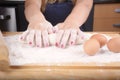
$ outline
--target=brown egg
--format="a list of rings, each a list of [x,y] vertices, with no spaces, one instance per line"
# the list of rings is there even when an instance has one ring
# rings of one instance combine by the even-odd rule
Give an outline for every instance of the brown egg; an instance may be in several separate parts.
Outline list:
[[[108,49],[113,52],[118,53],[120,52],[120,36],[118,37],[116,37],[109,40],[107,44]]]
[[[99,50],[100,49],[100,45],[98,41],[95,39],[90,39],[86,41],[83,46],[84,52],[88,54],[88,55],[92,55],[91,56],[96,54]]]
[[[102,47],[107,43],[107,39],[104,35],[100,34],[95,34],[90,37],[92,39],[97,39],[99,41],[100,45],[100,47]]]

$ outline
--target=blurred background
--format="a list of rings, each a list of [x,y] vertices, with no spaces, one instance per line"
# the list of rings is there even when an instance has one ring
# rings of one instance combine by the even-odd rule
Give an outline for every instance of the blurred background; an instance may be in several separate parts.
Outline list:
[[[94,0],[94,4],[90,14],[87,21],[86,21],[84,25],[86,26],[85,29],[85,31],[109,31],[107,32],[111,31],[120,32],[120,0]],[[28,23],[27,22],[25,18],[24,11],[24,4],[25,0],[0,0],[0,29],[3,31],[8,31],[12,32],[21,31],[25,31],[27,28]]]

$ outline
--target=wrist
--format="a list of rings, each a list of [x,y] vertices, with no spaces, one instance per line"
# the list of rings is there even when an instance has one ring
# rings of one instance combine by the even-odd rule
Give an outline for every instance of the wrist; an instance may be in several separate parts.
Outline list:
[[[82,25],[78,20],[74,19],[67,19],[63,22],[66,24],[69,24],[70,26],[78,28]]]
[[[40,15],[36,15],[32,16],[29,20],[29,23],[36,22],[42,22],[46,21],[45,17]]]
[[[71,24],[71,25],[75,25],[79,27],[83,25],[84,23],[84,18],[77,17],[81,15],[71,14],[66,18],[65,22],[67,22]]]

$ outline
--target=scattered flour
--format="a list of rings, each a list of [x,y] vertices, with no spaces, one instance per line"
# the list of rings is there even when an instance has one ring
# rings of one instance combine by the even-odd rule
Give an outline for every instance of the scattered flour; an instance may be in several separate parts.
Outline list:
[[[118,62],[120,62],[120,53],[114,53],[109,51],[106,46],[102,47],[96,55],[92,56],[88,56],[88,55],[84,53],[83,49],[83,45],[82,44],[74,46],[67,47],[66,49],[56,48],[58,47],[53,46],[45,48],[30,47],[29,45],[21,43],[18,39],[19,35],[12,35],[14,36],[10,36],[4,37],[9,50],[9,54],[10,62],[11,65],[17,65],[34,64],[42,64],[40,65],[49,64],[59,64],[57,65],[64,63],[73,63],[80,62],[87,63],[92,62],[101,63]],[[86,38],[88,38],[93,34],[87,34],[89,33],[85,34]],[[111,38],[107,36],[108,40],[109,39]]]

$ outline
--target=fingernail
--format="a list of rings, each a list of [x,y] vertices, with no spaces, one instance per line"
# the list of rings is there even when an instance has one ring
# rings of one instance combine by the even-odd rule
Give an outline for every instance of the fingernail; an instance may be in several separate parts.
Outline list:
[[[75,44],[73,43],[75,42],[71,41],[71,45]]]
[[[51,34],[53,32],[48,32],[48,34]]]
[[[50,34],[50,32],[47,33]]]
[[[58,46],[60,45],[56,42],[55,46],[59,47]]]
[[[61,48],[64,48],[64,45],[62,43]]]
[[[53,33],[56,33],[56,30],[54,30]]]
[[[32,42],[29,42],[30,45],[32,45]]]
[[[38,44],[37,47],[40,47]]]
[[[23,38],[24,37],[19,38],[22,40]]]

